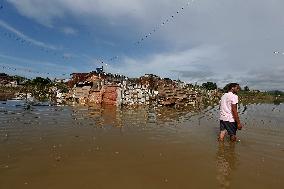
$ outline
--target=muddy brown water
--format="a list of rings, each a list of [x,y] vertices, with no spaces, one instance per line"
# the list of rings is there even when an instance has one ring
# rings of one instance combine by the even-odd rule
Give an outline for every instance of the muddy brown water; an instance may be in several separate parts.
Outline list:
[[[57,189],[69,188],[121,189],[199,188],[284,188],[284,105],[260,104],[248,105],[247,109],[240,107],[241,117],[245,124],[245,128],[237,134],[241,142],[235,143],[226,142],[222,144],[216,141],[218,130],[218,108],[208,108],[200,112],[192,112],[170,109],[148,109],[144,108],[121,111],[111,107],[100,108],[77,106],[73,107],[35,106],[27,111],[23,102],[8,101],[0,103],[0,189],[7,189],[33,189],[44,188]]]

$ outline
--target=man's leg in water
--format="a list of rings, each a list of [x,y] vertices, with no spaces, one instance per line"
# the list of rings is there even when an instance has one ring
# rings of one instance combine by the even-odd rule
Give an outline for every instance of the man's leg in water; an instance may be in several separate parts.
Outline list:
[[[224,142],[224,138],[226,134],[226,130],[222,130],[224,131],[220,131],[219,137],[218,140],[222,142],[223,140]]]

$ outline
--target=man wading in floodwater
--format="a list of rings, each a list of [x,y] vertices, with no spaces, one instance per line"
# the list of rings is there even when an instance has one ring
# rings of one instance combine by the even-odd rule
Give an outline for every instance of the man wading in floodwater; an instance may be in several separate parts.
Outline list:
[[[220,130],[219,141],[223,141],[227,131],[231,141],[235,141],[237,140],[236,135],[237,129],[241,130],[243,126],[240,121],[238,113],[238,98],[237,94],[240,89],[240,88],[239,84],[235,83],[230,83],[228,86],[228,92],[223,95],[220,102]]]

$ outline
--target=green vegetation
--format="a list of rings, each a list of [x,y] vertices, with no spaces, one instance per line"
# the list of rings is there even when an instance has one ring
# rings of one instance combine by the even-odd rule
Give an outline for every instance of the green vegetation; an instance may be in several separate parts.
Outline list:
[[[265,103],[270,103],[279,104],[284,102],[284,92],[276,90],[277,91],[262,92],[258,90],[250,90],[248,86],[245,86],[244,88],[240,90],[238,94],[240,101],[240,103],[245,104]],[[223,92],[227,92],[228,90],[228,84],[222,89],[220,90]]]
[[[16,93],[19,93],[21,91],[22,87],[12,87],[0,86],[0,100],[3,101],[9,99],[14,98]]]
[[[17,93],[22,93],[26,94],[29,93],[38,100],[43,101],[51,100],[55,98],[56,92],[58,90],[61,92],[66,93],[69,91],[68,86],[64,83],[60,83],[54,82],[48,78],[37,77],[34,79],[28,79],[23,77],[17,76],[10,76],[6,75],[10,82],[11,81],[17,81],[18,85],[17,87],[8,86],[6,85],[0,86],[0,100],[5,100],[10,99],[15,97]]]
[[[244,91],[249,92],[250,90],[248,86],[245,86],[244,89]]]
[[[238,93],[240,100],[240,102],[244,104],[264,103],[272,103],[277,104],[284,103],[284,96],[283,92],[278,93],[271,92],[249,91],[242,90]]]
[[[52,84],[57,88],[57,90],[61,91],[63,93],[68,93],[69,91],[69,90],[68,86],[64,83],[56,83]]]
[[[45,79],[40,77],[34,78],[36,79],[26,81],[23,87],[23,92],[26,93],[31,93],[33,97],[37,98],[37,99],[42,101],[50,99],[49,98],[49,89],[51,86],[51,80],[48,78]]]
[[[208,83],[203,83],[202,86],[203,88],[209,90],[213,90],[217,89],[217,84],[212,82],[206,82]]]
[[[41,101],[51,100],[55,98],[56,92],[56,90],[60,90],[62,92],[68,92],[68,86],[63,83],[57,83],[52,81],[48,78],[44,78],[38,77],[34,79],[26,81],[24,85],[23,91],[26,93],[31,93],[32,95],[32,96]]]
[[[15,76],[11,76],[12,80],[17,81],[18,84],[21,84],[25,82],[26,80],[27,82],[27,78],[16,75]]]
[[[275,90],[276,91],[272,91],[266,92],[269,94],[274,96],[278,96],[279,97],[284,96],[284,92],[283,91]]]

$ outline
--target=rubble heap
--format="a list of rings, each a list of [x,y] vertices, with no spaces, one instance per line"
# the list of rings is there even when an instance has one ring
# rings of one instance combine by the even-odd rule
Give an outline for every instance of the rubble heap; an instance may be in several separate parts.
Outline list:
[[[161,78],[152,74],[146,74],[139,78],[128,78],[124,76],[115,74],[107,74],[101,71],[100,72],[82,73],[75,73],[71,74],[72,78],[68,83],[69,87],[71,88],[70,92],[66,96],[66,98],[83,104],[90,103],[98,104],[117,105],[115,106],[124,105],[128,106],[139,105],[147,105],[154,104],[162,106],[198,106],[203,100],[204,92],[180,81],[173,80],[166,78]],[[212,98],[217,95],[215,92],[211,92],[205,95]]]

